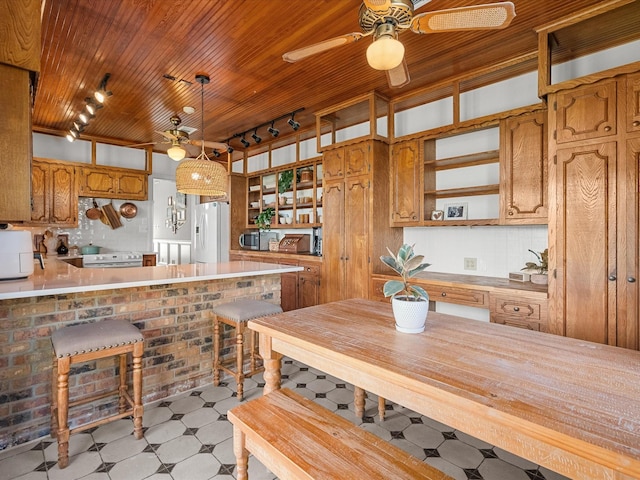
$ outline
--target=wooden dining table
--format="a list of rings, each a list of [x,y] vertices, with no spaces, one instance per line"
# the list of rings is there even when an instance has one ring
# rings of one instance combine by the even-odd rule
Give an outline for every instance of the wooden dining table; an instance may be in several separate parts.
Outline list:
[[[391,306],[383,302],[353,299],[305,308],[249,321],[249,327],[260,334],[260,350],[265,366],[265,394],[280,387],[282,356],[292,358],[547,468],[574,479],[640,479],[640,352],[502,325],[429,312],[425,331],[418,334],[401,333],[395,330]]]

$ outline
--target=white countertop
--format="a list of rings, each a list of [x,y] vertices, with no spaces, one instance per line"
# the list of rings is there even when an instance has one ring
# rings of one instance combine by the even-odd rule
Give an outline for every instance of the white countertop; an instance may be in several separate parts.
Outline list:
[[[222,263],[167,265],[148,267],[110,268],[78,268],[54,258],[46,260],[44,271],[38,265],[34,265],[34,274],[25,279],[0,281],[0,300],[32,297],[61,294],[165,284],[184,283],[188,282],[284,273],[300,271],[303,267],[246,261],[237,261]]]

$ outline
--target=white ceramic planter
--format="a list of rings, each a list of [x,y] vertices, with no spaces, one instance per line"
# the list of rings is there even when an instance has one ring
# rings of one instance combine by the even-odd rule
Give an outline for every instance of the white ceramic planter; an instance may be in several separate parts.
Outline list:
[[[391,303],[396,323],[396,330],[405,333],[419,333],[424,331],[429,305],[428,300],[414,301],[407,301],[402,299],[405,297],[392,297]]]

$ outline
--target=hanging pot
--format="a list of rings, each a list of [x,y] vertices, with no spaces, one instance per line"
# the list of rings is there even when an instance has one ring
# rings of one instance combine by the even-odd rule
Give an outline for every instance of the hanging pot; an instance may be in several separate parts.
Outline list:
[[[89,208],[85,213],[87,218],[91,220],[96,220],[101,218],[102,214],[102,213],[95,200],[93,200],[93,208]]]
[[[121,205],[119,210],[122,217],[126,219],[130,219],[134,218],[137,214],[137,206],[134,204],[130,202],[126,202]]]

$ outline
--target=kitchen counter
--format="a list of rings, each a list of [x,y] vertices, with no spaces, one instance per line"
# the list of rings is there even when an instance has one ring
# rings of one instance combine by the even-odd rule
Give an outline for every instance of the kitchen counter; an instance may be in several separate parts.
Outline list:
[[[112,289],[180,283],[285,273],[299,271],[303,267],[246,261],[238,261],[222,263],[170,265],[147,267],[113,268],[77,268],[55,257],[46,259],[44,271],[37,264],[34,269],[34,274],[25,279],[0,281],[0,300],[34,297],[59,294],[87,292]]]

